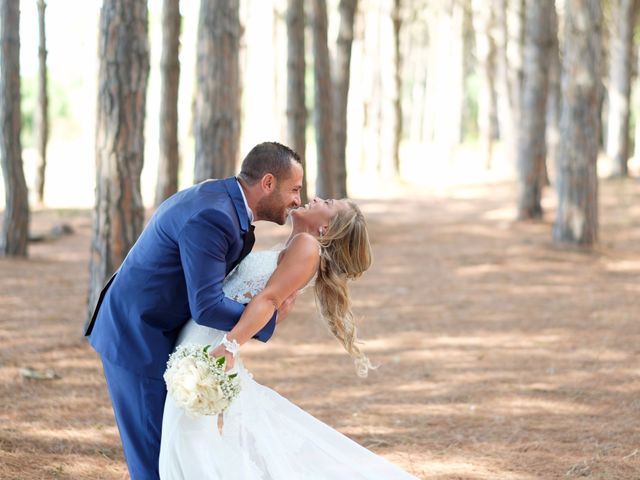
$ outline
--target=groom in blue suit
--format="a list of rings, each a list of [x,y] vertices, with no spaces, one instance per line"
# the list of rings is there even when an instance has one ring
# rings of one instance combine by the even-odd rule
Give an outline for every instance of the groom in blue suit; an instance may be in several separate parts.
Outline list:
[[[162,376],[182,326],[191,318],[201,325],[229,331],[240,318],[245,306],[223,296],[223,279],[253,247],[253,221],[265,220],[284,225],[289,208],[299,207],[303,173],[299,156],[286,146],[273,142],[256,145],[244,160],[238,177],[205,181],[177,193],[160,205],[120,267],[104,288],[86,332],[90,343],[100,355],[129,471],[133,480],[157,479],[162,420],[166,389]],[[280,321],[290,306],[289,301],[255,337],[265,343],[273,334],[277,315]]]

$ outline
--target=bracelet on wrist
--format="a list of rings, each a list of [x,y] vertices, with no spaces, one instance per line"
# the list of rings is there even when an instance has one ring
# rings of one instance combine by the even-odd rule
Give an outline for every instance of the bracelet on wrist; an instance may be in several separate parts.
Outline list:
[[[225,334],[222,339],[221,343],[228,352],[232,354],[233,358],[235,358],[239,352],[240,346],[239,344],[235,339],[231,340],[228,339],[226,334]]]

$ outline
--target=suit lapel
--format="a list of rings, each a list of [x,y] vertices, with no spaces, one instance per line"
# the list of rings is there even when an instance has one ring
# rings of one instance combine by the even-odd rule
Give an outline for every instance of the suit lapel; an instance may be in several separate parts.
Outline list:
[[[229,177],[223,180],[224,186],[233,202],[239,221],[242,232],[247,232],[249,226],[248,215],[240,187],[235,177]]]
[[[232,201],[238,217],[241,231],[241,236],[243,239],[243,246],[239,256],[232,264],[227,266],[227,274],[234,269],[251,250],[253,246],[255,239],[253,232],[253,225],[249,225],[249,221],[248,214],[243,196],[238,183],[235,177],[230,177],[223,180],[223,183]]]

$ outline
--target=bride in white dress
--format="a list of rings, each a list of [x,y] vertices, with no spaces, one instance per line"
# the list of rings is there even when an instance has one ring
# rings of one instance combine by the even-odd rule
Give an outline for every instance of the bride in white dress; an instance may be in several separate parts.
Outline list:
[[[255,382],[234,350],[258,332],[284,300],[309,284],[313,284],[321,313],[333,333],[353,358],[359,375],[366,376],[371,364],[356,344],[356,332],[349,301],[347,280],[359,277],[371,264],[370,246],[363,216],[355,204],[347,200],[316,200],[292,212],[292,233],[284,249],[250,253],[225,280],[224,295],[247,305],[243,316],[230,333],[198,325],[192,320],[185,325],[176,344],[211,344],[217,347],[210,352],[214,357],[225,355],[229,364],[237,371],[242,391],[223,415],[223,428],[219,430],[217,416],[190,416],[167,395],[164,411],[159,466],[161,479],[166,480],[398,480],[415,478],[316,419],[272,390]]]

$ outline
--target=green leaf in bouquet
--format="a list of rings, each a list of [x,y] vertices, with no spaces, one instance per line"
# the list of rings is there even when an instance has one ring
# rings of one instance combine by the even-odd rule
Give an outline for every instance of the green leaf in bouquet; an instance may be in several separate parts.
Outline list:
[[[233,373],[235,374],[229,374],[228,377],[230,379],[235,379],[237,377],[237,373]]]
[[[210,349],[211,345],[210,344],[206,345],[203,349],[203,351],[206,355],[207,354],[209,349]]]
[[[216,360],[217,365],[222,366],[224,365],[226,361],[226,357],[222,356],[220,358],[219,356]]]

